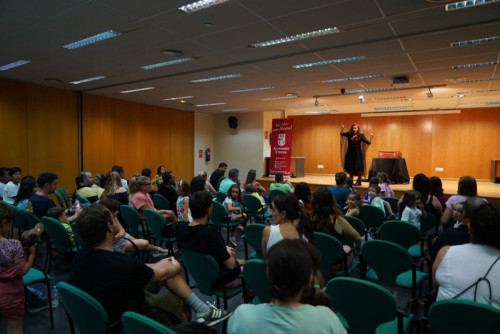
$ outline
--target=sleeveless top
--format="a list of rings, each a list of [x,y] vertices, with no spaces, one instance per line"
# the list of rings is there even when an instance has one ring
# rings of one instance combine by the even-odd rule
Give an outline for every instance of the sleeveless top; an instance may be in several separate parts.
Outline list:
[[[319,230],[317,227],[317,222],[315,222],[315,229],[317,232],[326,233],[334,237],[340,241],[342,242],[342,234],[337,232],[334,227],[336,222],[337,216],[334,216],[332,224],[328,224],[328,226],[327,231],[323,230]]]
[[[270,232],[269,239],[267,243],[266,250],[267,251],[275,244],[279,242],[284,239],[280,232],[279,225],[270,225]],[[303,235],[302,239],[308,242],[308,239],[304,236]],[[301,236],[297,237],[300,238],[300,237]]]

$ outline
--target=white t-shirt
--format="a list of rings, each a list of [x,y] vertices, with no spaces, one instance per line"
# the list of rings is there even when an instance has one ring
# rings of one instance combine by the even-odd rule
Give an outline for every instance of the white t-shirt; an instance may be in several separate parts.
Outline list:
[[[10,181],[5,185],[3,193],[3,200],[10,204],[14,204],[15,200],[15,195],[16,197],[20,186],[20,184],[16,184],[11,181]]]
[[[409,222],[414,225],[418,228],[420,229],[420,218],[422,214],[421,210],[416,207],[411,208],[411,207],[406,206],[402,213],[401,220]]]

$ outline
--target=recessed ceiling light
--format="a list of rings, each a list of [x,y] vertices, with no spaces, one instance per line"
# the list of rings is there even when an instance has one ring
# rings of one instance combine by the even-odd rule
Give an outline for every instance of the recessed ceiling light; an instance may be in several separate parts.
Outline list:
[[[500,89],[492,89],[488,90],[475,90],[471,91],[457,92],[457,94],[467,94],[484,93],[495,92],[500,91]]]
[[[64,45],[62,48],[68,49],[70,50],[78,48],[85,46],[102,41],[106,39],[107,39],[121,35],[121,33],[111,30],[92,36],[86,38],[81,40]]]
[[[238,111],[242,111],[250,109],[248,108],[238,108],[236,109],[227,109],[221,110],[225,112]]]
[[[301,96],[296,95],[292,95],[290,96],[275,97],[269,98],[265,98],[259,100],[261,101],[270,101],[286,99],[298,98]]]
[[[388,106],[384,107],[374,107],[373,109],[376,111],[385,111],[398,110],[413,109],[413,106]]]
[[[182,11],[188,14],[196,11],[200,10],[229,1],[230,0],[201,0],[196,2],[195,2],[179,7],[178,6],[178,10]]]
[[[219,102],[219,103],[202,104],[194,105],[197,107],[214,106],[217,105],[224,105],[227,103],[223,102]]]
[[[345,94],[358,94],[367,93],[378,92],[395,90],[397,89],[393,87],[389,87],[387,88],[383,88],[369,89],[361,90],[349,91],[345,91],[344,95]]]
[[[329,64],[340,63],[354,61],[358,60],[362,60],[366,58],[365,56],[356,56],[358,57],[353,57],[338,59],[329,60],[318,62],[308,63],[295,65],[291,66],[296,69],[305,68],[316,66],[328,65]]]
[[[399,99],[404,99],[407,97],[405,96],[395,96],[393,97],[385,97],[369,98],[365,100],[367,101],[378,100],[382,100]],[[412,99],[407,99],[410,100]]]
[[[340,82],[358,80],[368,79],[384,77],[384,75],[382,74],[378,74],[376,75],[371,75],[355,77],[343,78],[327,80],[322,81],[325,83]]]
[[[230,91],[230,93],[237,93],[244,92],[254,91],[267,90],[276,88],[273,86],[269,86],[267,87],[251,88],[247,89],[243,89]]]
[[[464,94],[459,94],[451,96],[453,98],[460,98],[464,97]]]
[[[200,79],[191,80],[190,82],[193,83],[200,83],[212,81],[217,80],[229,79],[230,78],[240,77],[240,74],[228,74],[230,75],[225,75],[213,77],[206,78]]]
[[[193,96],[183,96],[181,97],[175,97],[163,99],[163,100],[168,101],[182,100],[185,99],[193,98]]]
[[[120,93],[125,94],[130,93],[143,91],[155,89],[157,87],[144,87],[146,88],[142,88],[134,89],[130,90],[120,91]]]
[[[460,84],[465,83],[473,83],[480,82],[493,81],[500,80],[500,77],[496,78],[489,78],[481,79],[469,80],[457,81],[456,83]]]
[[[500,61],[495,61],[491,62],[479,63],[474,64],[456,65],[451,68],[453,69],[457,69],[472,68],[490,66],[499,65],[500,63]]]
[[[61,84],[65,82],[64,81],[60,79],[54,78],[44,78],[45,81],[52,83],[57,83]]]
[[[484,106],[493,106],[500,105],[500,101],[490,101],[492,102],[487,102],[469,103],[459,103],[458,106],[461,107],[467,107]]]
[[[471,45],[487,43],[499,41],[500,40],[500,36],[493,36],[495,37],[491,37],[479,39],[465,41],[455,42],[450,44],[451,47],[456,47],[467,46]]]
[[[161,67],[167,66],[180,63],[189,61],[195,59],[192,57],[185,57],[187,58],[182,58],[165,62],[155,63],[157,64],[152,64],[140,67],[141,69],[148,70],[156,68]]]
[[[105,78],[105,76],[95,76],[97,77],[93,77],[80,80],[68,82],[71,84],[73,84],[75,85],[84,83],[93,81],[100,80]]]
[[[281,38],[273,40],[257,43],[248,46],[254,48],[261,47],[265,47],[278,44],[286,43],[294,41],[306,39],[321,36],[339,32],[339,30],[335,27],[331,28],[328,28],[314,31]]]
[[[445,5],[445,11],[457,10],[460,9],[467,8],[475,6],[480,5],[497,2],[499,0],[469,0],[467,1],[463,1]]]
[[[21,60],[14,62],[4,65],[0,66],[0,71],[4,71],[17,67],[27,64],[31,62],[30,60]]]
[[[299,94],[292,92],[288,92],[283,95],[287,96],[296,96]]]
[[[306,110],[308,111],[304,111],[304,113],[309,114],[322,114],[335,113],[339,111],[337,110]]]
[[[313,101],[312,103],[308,103],[296,104],[283,105],[283,107],[297,107],[306,106],[315,105],[315,104]]]

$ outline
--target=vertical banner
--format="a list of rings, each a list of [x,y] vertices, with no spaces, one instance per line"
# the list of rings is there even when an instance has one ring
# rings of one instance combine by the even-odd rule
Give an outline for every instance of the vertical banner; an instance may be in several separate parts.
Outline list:
[[[282,172],[286,178],[290,176],[290,165],[291,157],[292,141],[293,119],[273,119],[272,123],[271,142],[271,153],[269,167],[269,176],[272,177],[278,172]]]

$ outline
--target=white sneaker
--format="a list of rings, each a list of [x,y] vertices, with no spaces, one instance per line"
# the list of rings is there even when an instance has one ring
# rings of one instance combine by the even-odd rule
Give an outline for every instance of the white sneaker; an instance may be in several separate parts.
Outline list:
[[[216,308],[214,304],[210,304],[207,300],[207,304],[209,305],[210,309],[206,314],[201,315],[197,315],[197,322],[202,323],[203,323],[207,326],[212,326],[217,324],[220,322],[225,320],[230,317],[233,313],[233,311],[229,310],[221,310],[217,308]]]

